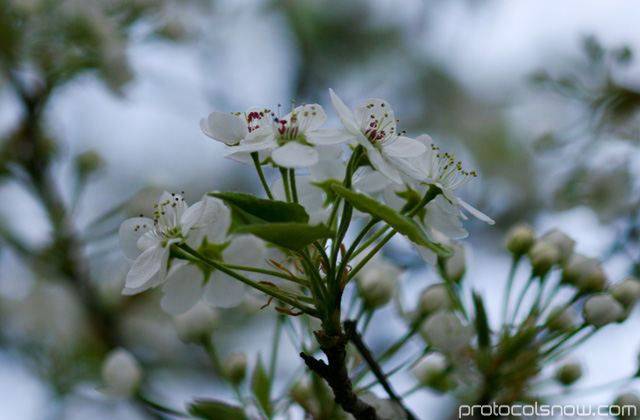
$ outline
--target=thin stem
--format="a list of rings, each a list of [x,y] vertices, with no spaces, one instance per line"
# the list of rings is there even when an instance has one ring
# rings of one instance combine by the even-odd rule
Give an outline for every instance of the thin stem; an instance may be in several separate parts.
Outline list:
[[[353,252],[351,258],[354,258],[367,248],[381,236],[391,227],[389,225],[385,225],[373,235],[358,248]]]
[[[252,152],[251,155],[252,158],[259,177],[264,190],[269,198],[269,199],[273,200],[274,198],[265,178],[259,159],[259,153],[257,152]]]
[[[535,277],[532,272],[530,277],[525,286],[521,292],[518,299],[512,315],[510,324],[508,325],[514,325],[516,320],[517,314],[526,294],[533,282],[535,278]]]
[[[507,324],[508,310],[510,295],[519,261],[520,261],[520,256],[514,256],[512,260],[507,281],[507,283],[503,303],[502,318],[505,329],[509,328]]]
[[[286,199],[287,203],[292,201],[289,183],[289,178],[287,169],[283,168],[280,168],[280,172],[282,177],[283,185]]]
[[[142,403],[151,408],[160,412],[171,415],[183,418],[187,418],[189,419],[193,418],[191,415],[166,407],[149,399],[138,393],[136,396]]]
[[[245,284],[258,290],[266,294],[282,301],[312,316],[318,317],[318,313],[316,309],[307,306],[289,297],[282,294],[270,287],[256,282],[229,269],[224,265],[203,255],[185,243],[181,243],[178,247],[199,259],[202,262],[240,281]]]
[[[271,356],[269,368],[269,383],[274,383],[277,362],[278,350],[285,317],[284,315],[278,315],[275,329],[272,344]]]
[[[298,197],[297,190],[295,173],[295,169],[291,168],[293,169],[289,169],[289,182],[290,182],[292,198],[294,203],[298,203]]]
[[[221,264],[230,269],[259,273],[288,280],[306,287],[310,286],[309,285],[308,281],[283,273],[271,270],[244,266],[221,263]]]

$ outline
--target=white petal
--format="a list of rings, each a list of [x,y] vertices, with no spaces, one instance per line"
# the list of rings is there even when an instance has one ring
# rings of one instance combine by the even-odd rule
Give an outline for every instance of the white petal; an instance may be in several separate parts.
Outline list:
[[[243,117],[224,112],[214,111],[205,119],[201,119],[200,126],[204,134],[218,141],[220,141],[230,145],[236,144],[248,135],[248,131],[247,124]]]
[[[153,227],[153,220],[142,217],[135,217],[137,218],[126,219],[121,225],[119,229],[119,239],[123,252],[127,258],[134,260],[142,253],[138,247],[138,240]]]
[[[433,201],[426,206],[427,213],[424,222],[427,228],[433,229],[443,234],[450,239],[459,239],[467,237],[468,233],[463,227],[458,217],[446,212],[439,206],[437,202]],[[437,242],[438,240],[429,235],[431,240]]]
[[[202,295],[203,274],[195,265],[187,265],[174,271],[172,266],[172,272],[168,277],[166,282],[162,289],[164,296],[161,302],[162,309],[166,312],[175,315],[183,313],[187,311],[195,305]]]
[[[250,165],[254,165],[253,159],[250,152],[246,152],[238,151],[240,152],[235,152],[225,155],[226,158],[230,159],[243,164]],[[258,153],[260,162],[263,162],[266,158],[270,156],[270,150],[259,150]],[[229,149],[233,151],[233,148]]]
[[[294,141],[292,141],[281,147],[276,148],[272,153],[272,158],[275,164],[281,167],[288,168],[302,168],[311,166],[317,163],[319,159],[317,151],[312,147],[303,145]]]
[[[205,195],[201,201],[195,203],[184,212],[181,219],[181,223],[183,230],[183,235],[186,235],[191,228],[196,228],[206,226],[214,222],[224,207],[224,203],[220,200],[211,196]]]
[[[169,255],[169,247],[163,247],[158,244],[157,246],[149,248],[142,253],[134,262],[128,274],[127,275],[125,285],[129,288],[137,288],[143,286],[158,273],[162,270],[163,264],[166,273],[166,266]]]
[[[461,199],[458,198],[458,202],[461,207],[462,207],[472,215],[478,219],[491,225],[496,224],[494,223],[496,222],[486,215],[467,203]]]
[[[297,123],[298,127],[301,127],[304,132],[317,130],[327,121],[327,116],[322,106],[316,103],[312,104],[307,104],[296,107],[294,111],[297,115],[298,122]],[[290,122],[291,112],[282,119]]]
[[[122,295],[134,295],[144,291],[148,289],[153,288],[161,284],[164,280],[164,276],[159,272],[146,282],[146,283],[139,287],[127,287],[126,284],[122,291]]]
[[[368,156],[371,163],[375,169],[390,179],[394,182],[398,184],[402,184],[402,180],[397,170],[387,162],[381,154],[377,150],[373,149],[367,151]]]
[[[425,152],[427,149],[424,144],[419,141],[403,136],[397,136],[395,140],[383,146],[383,153],[389,156],[398,157],[415,157]]]
[[[353,133],[360,133],[360,127],[356,122],[353,114],[340,98],[336,95],[332,89],[329,89],[331,98],[332,104],[336,113],[341,121],[344,127],[349,131]]]
[[[416,168],[408,159],[402,158],[392,157],[386,156],[388,163],[406,175],[412,180],[423,180],[425,176],[423,172]]]
[[[219,307],[228,308],[237,306],[242,302],[246,288],[246,286],[238,280],[218,271],[214,271],[208,281],[204,288],[203,298],[204,302],[214,307]]]
[[[380,126],[384,127],[384,130],[388,133],[396,131],[396,122],[394,113],[388,102],[377,98],[368,98],[365,102],[357,105],[355,109],[354,116],[356,124],[360,127],[368,127],[371,122],[377,121]]]
[[[272,127],[265,127],[253,131],[242,141],[236,146],[231,146],[227,148],[228,151],[233,153],[240,152],[254,152],[277,147],[277,142]]]
[[[331,145],[348,142],[356,138],[355,136],[347,130],[337,129],[324,129],[305,133],[307,141],[315,145]]]
[[[255,267],[263,265],[265,261],[264,255],[265,249],[263,242],[253,236],[247,235],[243,235],[234,238],[228,247],[223,252],[223,261],[229,264]]]

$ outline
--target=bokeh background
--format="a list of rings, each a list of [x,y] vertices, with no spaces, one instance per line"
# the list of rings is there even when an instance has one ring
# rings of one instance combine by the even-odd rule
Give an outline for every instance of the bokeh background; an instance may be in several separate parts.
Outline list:
[[[503,233],[516,222],[527,221],[540,232],[558,227],[576,239],[578,251],[601,259],[613,283],[640,270],[638,218],[640,169],[638,152],[640,97],[638,3],[634,1],[542,0],[354,0],[0,0],[0,416],[1,420],[155,418],[138,404],[103,398],[97,391],[100,363],[106,349],[116,344],[131,349],[142,361],[156,390],[176,405],[194,396],[213,396],[224,391],[208,370],[205,354],[179,341],[169,316],[160,312],[157,292],[126,298],[119,295],[129,263],[120,252],[115,231],[122,219],[147,211],[162,190],[183,191],[191,203],[210,190],[259,191],[253,170],[224,158],[224,146],[202,135],[197,122],[213,110],[242,111],[253,105],[288,108],[290,100],[322,103],[329,115],[328,127],[340,124],[330,105],[328,88],[333,88],[350,107],[371,96],[387,99],[410,137],[428,132],[441,147],[463,156],[464,166],[481,174],[462,191],[463,198],[496,220],[495,227],[468,221],[468,280],[487,297],[490,315],[498,310],[509,260],[503,249]],[[614,380],[636,370],[640,321],[635,313],[625,325],[609,326],[575,355],[586,367],[585,386]],[[250,299],[238,309],[226,312],[219,327],[221,351],[227,354],[242,349],[254,355],[269,344],[269,323],[259,301]],[[409,269],[404,294],[421,289],[435,279],[410,248],[397,241],[387,255]],[[450,398],[420,392],[409,397],[411,405],[444,418],[454,403]],[[381,315],[370,345],[381,346],[397,326]],[[567,397],[561,401],[610,402],[619,388],[607,388],[599,393]],[[284,346],[281,367],[284,376],[300,367],[292,347]]]

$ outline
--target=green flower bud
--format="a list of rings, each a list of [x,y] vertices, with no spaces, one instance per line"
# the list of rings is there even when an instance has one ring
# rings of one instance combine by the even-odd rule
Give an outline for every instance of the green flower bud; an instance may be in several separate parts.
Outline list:
[[[506,236],[506,243],[507,249],[517,257],[527,253],[534,243],[535,241],[535,232],[528,224],[519,224],[510,228]]]
[[[557,247],[560,254],[560,261],[566,261],[573,252],[573,250],[576,242],[564,233],[556,229],[554,229],[544,234],[541,239],[547,242],[552,244]]]
[[[376,309],[387,304],[393,297],[397,284],[397,279],[401,273],[400,269],[395,265],[385,261],[380,260],[375,263],[370,265],[358,275],[356,279],[360,296],[362,297],[366,308],[370,310]]]
[[[582,293],[596,293],[604,291],[606,287],[607,282],[607,278],[602,269],[599,269],[594,272],[588,277],[586,279],[583,286],[581,288]]]
[[[610,292],[615,299],[622,303],[625,308],[633,307],[640,298],[640,282],[638,279],[631,277],[616,285],[611,288]]]
[[[83,178],[93,173],[102,168],[103,164],[103,161],[101,157],[97,152],[93,151],[88,151],[76,156],[75,161],[76,170],[79,176]]]
[[[456,388],[457,384],[454,377],[450,373],[448,366],[445,360],[441,358],[431,357],[422,362],[414,369],[413,374],[421,385],[426,386],[440,393],[445,393]]]
[[[465,251],[463,246],[458,244],[453,244],[451,248],[453,249],[453,255],[448,258],[445,258],[442,263],[446,278],[451,281],[455,283],[459,283],[462,279],[466,271],[465,260]]]
[[[438,349],[451,352],[457,352],[468,346],[473,335],[473,331],[471,327],[463,324],[455,313],[447,311],[438,311],[426,320],[422,325],[420,329],[420,333],[428,344]]]
[[[547,325],[551,331],[557,331],[564,332],[568,331],[572,329],[575,323],[575,314],[573,310],[569,307],[556,307],[551,310],[549,315],[547,319]]]
[[[423,291],[419,299],[417,307],[417,312],[419,317],[426,317],[440,310],[448,309],[452,307],[452,303],[448,292],[447,287],[444,283],[438,283],[429,287]]]
[[[598,328],[615,321],[623,314],[624,310],[623,306],[609,294],[600,294],[589,297],[584,305],[584,318],[586,322]]]
[[[236,384],[240,384],[244,379],[246,375],[247,365],[247,356],[243,353],[232,353],[226,360],[222,368],[222,375],[226,378],[232,383]]]
[[[529,251],[529,255],[534,274],[543,278],[554,265],[560,262],[561,254],[557,247],[551,243],[544,240],[537,240]]]
[[[588,277],[600,268],[600,261],[595,258],[591,258],[579,253],[573,253],[564,265],[562,273],[562,283],[573,285],[580,289],[583,287]]]
[[[557,371],[555,377],[563,386],[568,386],[576,382],[582,375],[582,369],[580,364],[576,362],[571,362],[573,363],[568,363],[560,367]]]

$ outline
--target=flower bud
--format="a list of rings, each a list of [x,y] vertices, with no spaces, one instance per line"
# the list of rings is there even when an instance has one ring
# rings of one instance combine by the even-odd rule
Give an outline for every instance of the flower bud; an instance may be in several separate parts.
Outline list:
[[[424,322],[420,329],[420,333],[428,344],[436,348],[447,351],[454,352],[461,350],[470,343],[472,335],[472,329],[467,325],[463,325],[459,318],[453,312],[445,311],[438,311]]]
[[[387,304],[392,298],[395,292],[398,277],[401,273],[400,269],[393,264],[382,260],[379,260],[361,272],[356,280],[359,287],[359,295],[363,298],[365,307],[370,310],[378,308]]]
[[[303,405],[310,401],[314,395],[310,385],[306,378],[302,378],[302,379],[295,383],[295,385],[291,388],[290,392],[291,398],[299,404]]]
[[[125,398],[132,396],[136,393],[142,381],[142,371],[141,367],[135,358],[127,351],[121,348],[117,348],[109,353],[105,359],[102,366],[102,377],[106,385],[105,387],[100,389],[101,392],[109,396]]]
[[[463,246],[458,244],[453,244],[451,247],[453,251],[453,255],[447,258],[442,259],[442,266],[444,270],[444,273],[447,279],[455,283],[459,283],[464,276],[466,270],[465,261],[465,251]]]
[[[614,298],[620,302],[626,308],[633,307],[640,298],[640,282],[638,279],[631,277],[616,285],[611,288],[610,292]]]
[[[586,279],[583,285],[580,290],[584,293],[598,293],[604,291],[606,287],[607,281],[606,275],[605,275],[603,270],[599,268],[599,269],[595,271],[588,277]]]
[[[640,412],[640,397],[635,393],[631,392],[627,392],[618,396],[613,403],[613,406],[617,406],[618,408],[616,418],[623,420],[628,420],[637,419]]]
[[[582,288],[586,281],[593,273],[599,269],[600,265],[599,259],[591,258],[579,253],[573,253],[564,265],[562,273],[562,283],[573,285],[579,288]]]
[[[103,161],[101,157],[97,152],[93,151],[88,151],[76,156],[75,161],[76,170],[79,176],[83,178],[87,176],[100,169],[103,165]]]
[[[551,331],[558,331],[565,332],[571,330],[574,325],[575,319],[575,314],[573,310],[569,307],[556,307],[551,310],[549,315],[547,319],[547,325]]]
[[[440,393],[445,393],[456,388],[456,382],[448,370],[450,370],[446,362],[443,358],[430,357],[422,362],[414,369],[413,374],[421,385],[426,386]]]
[[[217,311],[200,300],[195,306],[183,314],[178,315],[173,318],[174,326],[179,337],[184,343],[194,342],[198,342],[208,338],[210,334],[217,324],[219,319],[219,315]]]
[[[515,257],[519,257],[529,251],[535,241],[535,232],[528,224],[517,224],[509,229],[506,236],[506,244],[507,248]]]
[[[247,356],[243,353],[232,353],[226,360],[222,368],[222,375],[226,378],[232,383],[236,384],[240,384],[244,379],[246,375],[247,363]]]
[[[419,299],[417,307],[418,316],[423,317],[429,316],[439,310],[447,309],[451,308],[452,304],[449,294],[444,283],[438,283],[429,287],[423,291]]]
[[[568,386],[576,382],[582,375],[582,369],[580,364],[576,362],[571,362],[573,363],[568,363],[560,367],[557,371],[555,377],[563,386]]]
[[[544,277],[553,265],[557,264],[560,260],[561,256],[560,252],[556,246],[544,240],[537,240],[529,251],[529,255],[534,274],[541,277]]]
[[[609,294],[600,294],[589,297],[584,305],[584,318],[586,322],[598,328],[615,321],[623,314],[624,310],[623,306]]]
[[[556,229],[554,229],[544,234],[541,239],[547,242],[552,244],[557,247],[560,254],[560,261],[566,261],[570,256],[573,252],[575,241],[568,236],[564,233]]]

